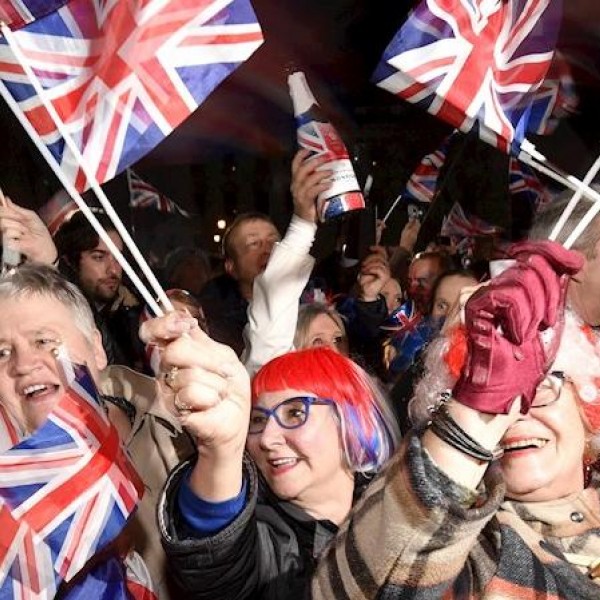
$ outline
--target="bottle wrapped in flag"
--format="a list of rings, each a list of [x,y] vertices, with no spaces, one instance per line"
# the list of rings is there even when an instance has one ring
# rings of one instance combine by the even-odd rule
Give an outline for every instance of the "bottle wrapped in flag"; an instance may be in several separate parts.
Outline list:
[[[331,187],[318,196],[318,210],[322,223],[343,216],[349,212],[365,208],[365,202],[356,177],[347,148],[336,128],[326,119],[307,82],[305,75],[302,71],[297,71],[289,75],[288,82],[298,129],[297,133],[299,146],[311,151],[314,156],[326,156],[329,161],[319,169],[333,170]]]
[[[143,486],[120,442],[117,431],[109,422],[98,400],[99,396],[87,367],[69,364],[70,383],[45,422],[33,434],[16,442],[18,428],[5,411],[0,414],[4,422],[0,430],[4,437],[0,462],[0,598],[54,598],[60,583],[72,580],[93,556],[106,548],[120,534],[142,495]],[[115,583],[112,575],[102,595],[100,586],[95,588],[94,599],[122,596],[110,595]],[[106,568],[99,564],[93,578],[96,584]],[[78,584],[78,589],[85,590],[85,580]],[[123,590],[126,576],[123,569]]]

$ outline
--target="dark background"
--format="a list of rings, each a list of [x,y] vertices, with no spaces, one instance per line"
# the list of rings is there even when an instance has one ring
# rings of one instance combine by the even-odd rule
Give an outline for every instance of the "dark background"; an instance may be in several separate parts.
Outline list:
[[[451,128],[369,83],[369,77],[388,42],[405,18],[411,3],[394,0],[252,0],[267,40],[248,62],[240,67],[201,107],[135,167],[137,173],[196,216],[189,220],[157,214],[152,211],[129,212],[126,179],[121,175],[104,187],[123,219],[132,226],[144,251],[160,254],[177,245],[189,242],[215,252],[219,246],[213,242],[217,220],[254,208],[269,213],[283,230],[290,215],[289,165],[296,148],[295,129],[287,88],[285,67],[291,60],[306,72],[314,92],[325,111],[341,131],[353,155],[360,182],[370,173],[375,177],[369,202],[379,205],[379,214],[384,214],[423,155],[435,149]],[[581,101],[578,114],[562,122],[551,136],[531,140],[556,165],[581,177],[600,152],[600,4],[594,0],[568,0],[558,46],[570,57]],[[479,216],[517,233],[528,227],[529,208],[511,206],[507,189],[507,158],[490,147],[468,137],[455,142],[442,175],[444,190],[429,214],[422,232],[424,238],[436,231],[444,213],[455,200]],[[42,205],[59,185],[6,106],[0,100],[0,186],[18,202],[35,209]],[[390,219],[385,241],[393,244],[404,221],[406,212],[400,208]],[[323,253],[332,242],[336,227],[328,227],[320,234]]]

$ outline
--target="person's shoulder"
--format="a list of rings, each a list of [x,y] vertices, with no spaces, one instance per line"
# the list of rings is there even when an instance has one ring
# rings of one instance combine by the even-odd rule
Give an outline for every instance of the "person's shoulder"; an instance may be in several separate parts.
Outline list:
[[[126,366],[125,365],[110,365],[100,374],[99,388],[102,394],[122,397],[136,405],[140,402],[140,398],[145,399],[147,406],[138,408],[148,408],[153,402],[158,392],[158,386],[155,378],[145,375]]]

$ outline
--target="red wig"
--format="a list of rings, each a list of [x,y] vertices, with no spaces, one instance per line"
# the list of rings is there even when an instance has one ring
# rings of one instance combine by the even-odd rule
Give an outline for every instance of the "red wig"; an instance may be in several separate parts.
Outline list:
[[[348,464],[355,471],[368,471],[377,470],[392,456],[397,440],[397,428],[392,414],[373,381],[359,366],[349,359],[327,347],[315,347],[289,353],[274,359],[261,368],[252,381],[252,403],[256,404],[261,394],[291,389],[310,393],[320,398],[329,399],[335,402],[340,422],[342,440]]]

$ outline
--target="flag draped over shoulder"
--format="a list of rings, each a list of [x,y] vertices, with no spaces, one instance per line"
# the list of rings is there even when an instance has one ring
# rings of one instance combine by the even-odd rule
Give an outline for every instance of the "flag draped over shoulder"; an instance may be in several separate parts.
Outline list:
[[[4,21],[11,29],[17,29],[27,24],[56,10],[69,0],[0,0],[0,20]]]
[[[91,376],[85,367],[73,364],[74,380],[42,426],[30,436],[14,444],[14,438],[9,435],[3,439],[4,449],[0,456],[0,598],[53,598],[61,582],[71,580],[93,556],[118,536],[141,496],[143,488],[138,476],[121,446],[117,432],[104,415]],[[15,430],[10,421],[4,431]]]
[[[128,172],[128,180],[130,196],[129,207],[136,209],[143,209],[152,208],[162,212],[174,214],[179,214],[184,217],[189,218],[191,214],[182,209],[172,200],[163,194],[161,192],[138,176],[131,168]]]
[[[464,132],[469,132],[477,122],[482,137],[508,153],[512,143],[518,146],[527,128],[526,113],[532,95],[542,82],[551,64],[561,17],[561,0],[421,0],[386,49],[373,77],[377,85],[410,102],[418,105]]]
[[[14,37],[73,139],[100,183],[105,182],[147,153],[198,107],[217,86],[261,45],[263,37],[249,0],[145,0],[141,2],[93,0],[72,0],[61,8],[15,32]],[[0,84],[7,88],[77,189],[83,190],[89,187],[75,158],[64,142],[6,42],[2,40],[0,47]]]

